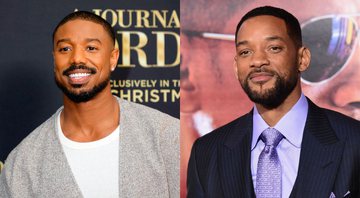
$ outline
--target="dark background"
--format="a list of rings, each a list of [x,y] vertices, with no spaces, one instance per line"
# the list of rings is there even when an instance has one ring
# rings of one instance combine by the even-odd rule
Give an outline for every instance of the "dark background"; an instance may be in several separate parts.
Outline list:
[[[45,0],[37,1],[33,0],[27,1],[14,0],[10,1],[0,0],[0,22],[1,26],[0,35],[0,64],[1,68],[0,77],[0,161],[4,162],[10,151],[26,136],[33,130],[52,115],[62,104],[62,94],[55,85],[53,74],[52,41],[52,31],[62,18],[76,9],[81,10],[93,11],[93,9],[127,9],[160,10],[176,10],[179,16],[179,0],[173,1],[144,1],[140,0],[86,1],[75,0],[69,1],[51,1]],[[129,69],[118,68],[112,75],[112,79],[179,79],[179,65],[175,67],[167,68],[144,68],[139,66]],[[143,103],[148,105],[173,116],[179,118],[179,99],[174,102]],[[142,31],[148,35],[149,41],[147,48],[148,63],[154,60],[156,49],[150,50],[148,48],[156,48],[156,44],[151,39],[151,29],[140,30],[137,27],[136,31]],[[165,48],[170,60],[167,62],[172,62],[176,53],[176,46]],[[163,30],[179,33],[179,29],[172,28]],[[122,31],[118,26],[114,26],[115,31]],[[169,41],[173,46],[175,42]],[[135,57],[133,63],[137,64]],[[158,28],[154,31],[162,30]],[[179,90],[179,87],[173,89]]]

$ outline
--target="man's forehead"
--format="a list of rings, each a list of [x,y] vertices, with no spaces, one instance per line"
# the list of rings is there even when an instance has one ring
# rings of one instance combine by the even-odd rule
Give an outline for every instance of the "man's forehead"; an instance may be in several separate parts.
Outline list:
[[[68,21],[61,25],[58,29],[60,29],[64,27],[76,27],[81,29],[82,28],[88,26],[92,26],[90,27],[96,28],[103,29],[102,25],[98,23],[91,20],[81,18],[77,18]],[[79,26],[79,23],[81,23],[81,26]]]
[[[93,36],[100,37],[107,36],[106,30],[104,28],[101,24],[88,20],[84,19],[76,19],[68,21],[60,26],[57,30],[55,34],[55,38],[61,35],[64,36],[64,34],[67,34],[88,36],[92,35]]]
[[[251,43],[254,41],[259,41],[263,42],[264,41],[268,42],[275,41],[285,41],[291,38],[288,35],[286,26],[284,20],[271,16],[265,15],[263,16],[259,16],[250,18],[243,23],[239,30],[237,37],[236,46],[242,45],[246,45]]]
[[[102,25],[99,24],[88,20],[75,19],[77,20],[72,20],[65,23],[61,26],[60,26],[55,34],[54,39],[54,46],[56,46],[61,43],[66,42],[64,43],[83,42],[81,43],[97,42],[103,44],[110,45],[108,46],[113,46],[113,43],[111,38]]]

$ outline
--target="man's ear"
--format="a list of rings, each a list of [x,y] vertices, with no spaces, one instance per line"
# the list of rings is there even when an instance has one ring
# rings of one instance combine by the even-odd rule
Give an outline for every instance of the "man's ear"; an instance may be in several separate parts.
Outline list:
[[[301,47],[298,51],[298,69],[301,73],[302,72],[304,71],[309,67],[311,58],[311,53],[309,49],[303,46],[304,47]]]
[[[117,65],[118,60],[119,56],[119,50],[118,48],[114,48],[111,53],[110,61],[111,71],[114,71]]]

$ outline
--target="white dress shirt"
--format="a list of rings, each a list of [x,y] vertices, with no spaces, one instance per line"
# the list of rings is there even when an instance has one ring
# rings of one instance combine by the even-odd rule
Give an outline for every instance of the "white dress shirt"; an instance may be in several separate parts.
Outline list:
[[[306,98],[302,93],[301,96],[297,102],[280,120],[273,128],[279,131],[285,138],[281,141],[277,147],[277,151],[281,165],[282,169],[282,198],[289,197],[291,192],[297,176],[300,156],[302,138],[308,111],[308,103]],[[253,124],[253,132],[251,150],[251,170],[254,187],[256,190],[256,179],[258,159],[261,152],[266,145],[259,138],[261,134],[266,128],[270,127],[263,119],[254,105]]]

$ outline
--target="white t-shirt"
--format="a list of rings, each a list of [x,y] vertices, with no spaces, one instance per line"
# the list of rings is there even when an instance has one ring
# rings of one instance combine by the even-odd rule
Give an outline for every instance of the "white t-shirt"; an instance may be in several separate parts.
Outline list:
[[[119,197],[119,126],[109,135],[102,139],[91,142],[76,142],[69,139],[63,134],[60,123],[60,113],[57,119],[58,134],[67,159],[77,183],[82,193],[85,198],[108,198]]]

